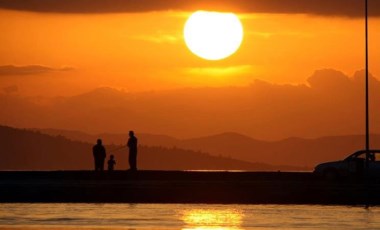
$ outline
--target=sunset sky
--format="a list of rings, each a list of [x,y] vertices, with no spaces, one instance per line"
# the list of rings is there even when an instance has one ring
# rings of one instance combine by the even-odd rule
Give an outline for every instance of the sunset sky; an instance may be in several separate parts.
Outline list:
[[[18,67],[6,71],[0,69],[0,80],[1,88],[17,84],[20,94],[51,96],[76,94],[101,86],[107,86],[130,91],[143,91],[189,87],[212,86],[242,86],[251,84],[256,78],[273,83],[305,83],[307,78],[316,70],[326,68],[336,69],[350,75],[364,67],[363,21],[359,1],[351,1],[353,10],[348,9],[346,1],[332,1],[336,3],[321,3],[317,7],[312,4],[300,3],[295,12],[288,4],[300,2],[295,0],[283,1],[268,1],[267,6],[259,1],[236,1],[227,5],[224,1],[206,1],[202,4],[198,1],[186,1],[181,5],[173,1],[145,1],[138,5],[135,1],[95,1],[92,6],[85,5],[87,1],[65,1],[61,6],[57,3],[48,5],[44,0],[37,0],[35,4],[18,1],[0,1],[0,32],[0,66],[10,65],[21,66],[38,65],[20,76]],[[186,47],[183,37],[183,28],[187,18],[196,9],[235,11],[242,22],[245,34],[243,42],[239,50],[229,58],[219,61],[206,61],[192,54]],[[380,18],[370,17],[370,72],[376,76],[380,75],[380,46]],[[375,8],[379,1],[372,0],[371,13],[377,17],[380,11]],[[324,4],[326,8],[334,8],[326,12],[322,11]],[[255,2],[259,7],[255,13]]]
[[[73,96],[87,92],[100,87],[108,87],[127,92],[144,92],[190,88],[219,87],[247,87],[259,80],[272,84],[310,85],[307,79],[313,75],[315,71],[323,69],[335,69],[352,78],[355,72],[364,68],[364,25],[363,12],[364,2],[358,0],[308,1],[297,0],[233,1],[219,0],[194,1],[154,0],[130,1],[112,0],[108,1],[96,0],[92,1],[80,0],[55,1],[41,0],[26,1],[18,0],[0,0],[0,89],[2,94],[39,97]],[[238,51],[228,58],[218,61],[209,61],[198,57],[191,53],[184,42],[183,31],[186,20],[196,10],[235,12],[243,24],[244,36],[242,44]],[[370,71],[375,78],[380,78],[380,0],[370,0]]]

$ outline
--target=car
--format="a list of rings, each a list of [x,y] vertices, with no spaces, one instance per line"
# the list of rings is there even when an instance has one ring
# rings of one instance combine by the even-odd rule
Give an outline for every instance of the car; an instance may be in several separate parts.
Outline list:
[[[380,150],[360,150],[350,155],[346,158],[344,160],[331,162],[322,163],[317,165],[314,170],[314,173],[320,176],[330,179],[341,177],[345,177],[355,175],[364,175],[365,173],[370,176],[380,177]],[[368,151],[368,156],[366,155]]]

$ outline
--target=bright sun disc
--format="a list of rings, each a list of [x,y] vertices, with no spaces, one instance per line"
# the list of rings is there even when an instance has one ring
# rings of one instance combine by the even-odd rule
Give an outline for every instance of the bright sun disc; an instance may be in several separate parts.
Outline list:
[[[219,60],[227,57],[235,53],[240,46],[243,39],[243,28],[241,22],[235,14],[231,13],[225,13],[201,11],[197,11],[190,16],[187,21],[184,28],[184,38],[187,46],[195,55],[208,60]]]

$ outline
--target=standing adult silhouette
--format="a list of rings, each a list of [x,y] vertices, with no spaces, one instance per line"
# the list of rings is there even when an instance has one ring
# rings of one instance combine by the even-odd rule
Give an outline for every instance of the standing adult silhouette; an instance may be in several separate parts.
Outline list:
[[[137,143],[138,141],[134,134],[134,131],[129,131],[129,137],[127,145],[129,149],[129,160],[130,170],[133,171],[137,171]]]
[[[104,163],[106,156],[106,151],[103,145],[102,146],[102,141],[103,140],[99,139],[97,140],[97,144],[93,146],[93,152],[95,167],[95,171],[103,171],[104,169]]]

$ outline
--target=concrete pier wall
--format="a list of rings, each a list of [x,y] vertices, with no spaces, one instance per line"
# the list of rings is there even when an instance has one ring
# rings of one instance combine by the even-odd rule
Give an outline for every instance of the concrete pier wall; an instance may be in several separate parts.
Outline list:
[[[0,175],[0,202],[79,202],[102,203],[106,202],[123,203],[212,203],[229,204],[233,203],[248,204],[311,204],[380,205],[380,179],[350,178],[341,178],[337,180],[329,181],[307,172],[201,172],[175,171],[140,171],[136,172],[122,171],[106,172],[78,171],[48,171],[18,172],[2,171]]]

